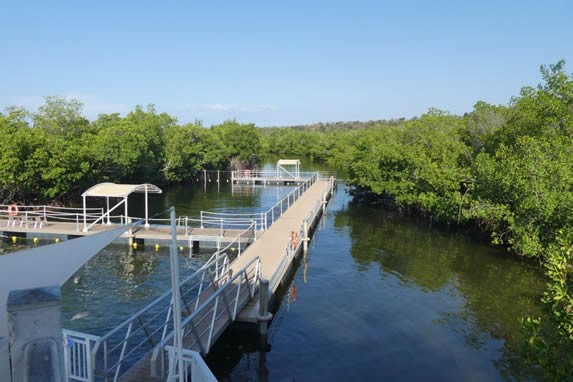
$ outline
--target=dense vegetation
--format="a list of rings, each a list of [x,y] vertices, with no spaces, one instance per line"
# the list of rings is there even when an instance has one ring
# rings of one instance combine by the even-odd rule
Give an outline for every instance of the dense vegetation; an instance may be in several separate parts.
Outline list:
[[[541,69],[543,83],[536,87],[524,87],[519,96],[513,98],[507,107],[478,102],[473,111],[463,116],[455,116],[433,108],[421,117],[390,126],[386,124],[364,129],[342,130],[338,129],[319,133],[311,129],[276,129],[267,133],[270,150],[278,154],[306,155],[329,161],[349,174],[349,183],[355,186],[357,196],[391,203],[398,208],[427,216],[434,221],[471,227],[490,235],[492,243],[503,245],[518,255],[543,261],[549,283],[544,298],[553,322],[544,322],[534,317],[523,321],[531,340],[525,354],[537,365],[541,365],[549,378],[560,380],[572,378],[573,362],[573,94],[573,81],[564,71],[564,61]]]
[[[259,131],[251,124],[241,124],[231,121],[207,129],[198,124],[177,125],[175,118],[165,113],[158,114],[152,105],[145,110],[139,106],[125,117],[114,114],[100,115],[98,119],[90,122],[81,113],[82,105],[78,101],[55,97],[47,97],[44,105],[34,114],[17,107],[6,108],[5,113],[0,113],[0,134],[3,138],[0,142],[0,203],[49,201],[66,202],[68,198],[73,198],[94,184],[105,181],[131,183],[152,182],[161,184],[185,181],[191,179],[202,169],[214,169],[225,168],[231,162],[241,165],[254,165],[262,149]]]
[[[548,287],[544,299],[549,309],[551,323],[535,318],[524,320],[530,339],[526,355],[555,379],[568,378],[573,367],[573,115],[573,80],[564,71],[564,62],[541,69],[543,81],[538,87],[526,87],[504,107],[478,102],[472,112],[459,117],[433,108],[419,118],[359,123],[355,122],[261,129],[231,121],[205,129],[200,123],[179,125],[175,118],[149,107],[145,110],[139,107],[124,117],[114,114],[101,115],[95,122],[82,117],[80,102],[50,96],[35,114],[14,106],[0,113],[0,195],[0,202],[65,201],[92,185],[103,181],[177,183],[192,179],[200,169],[222,169],[232,166],[255,166],[259,158],[267,153],[326,161],[346,171],[358,197],[368,197],[369,201],[390,203],[398,209],[424,215],[435,221],[469,227],[490,235],[492,243],[502,245],[520,256],[540,260],[547,271]]]

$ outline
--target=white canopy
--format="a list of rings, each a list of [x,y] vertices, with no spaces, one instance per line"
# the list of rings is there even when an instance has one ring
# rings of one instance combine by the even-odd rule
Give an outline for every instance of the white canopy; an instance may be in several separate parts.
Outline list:
[[[162,190],[158,187],[152,184],[141,184],[137,185],[133,184],[121,184],[111,183],[101,183],[92,187],[83,193],[82,196],[97,197],[119,197],[123,198],[128,196],[132,193],[154,193],[161,194]]]
[[[300,165],[300,160],[296,159],[279,159],[277,163],[277,165],[289,165],[293,166]]]
[[[145,193],[145,228],[149,227],[148,218],[148,193],[162,194],[162,190],[158,187],[152,184],[147,183],[141,184],[119,184],[107,182],[98,184],[89,189],[82,194],[84,214],[83,213],[84,226],[83,231],[87,232],[89,228],[100,221],[103,221],[107,216],[107,223],[111,225],[110,217],[110,213],[123,203],[124,205],[125,218],[121,220],[126,223],[129,221],[128,210],[128,205],[127,201],[128,197],[131,193]],[[88,226],[87,223],[86,198],[88,197],[105,197],[106,201],[107,211],[99,218]],[[109,198],[121,198],[123,199],[110,209],[109,199]]]

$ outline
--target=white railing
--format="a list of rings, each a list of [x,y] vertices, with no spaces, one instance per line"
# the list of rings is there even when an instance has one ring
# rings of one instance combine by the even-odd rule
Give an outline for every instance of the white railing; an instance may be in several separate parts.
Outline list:
[[[220,235],[223,236],[223,231],[226,229],[243,229],[249,227],[254,223],[259,229],[264,230],[265,228],[265,218],[264,213],[224,213],[205,211],[200,211],[200,228],[216,228],[220,230]]]
[[[167,382],[184,380],[185,381],[202,382],[217,382],[217,380],[203,359],[200,353],[198,352],[186,349],[182,349],[183,371],[183,379],[179,379],[177,374],[173,371],[177,370],[177,348],[170,346],[166,346],[169,362],[169,373],[167,378]]]
[[[131,366],[133,359],[147,351],[151,350],[156,344],[164,339],[173,329],[172,291],[169,290],[100,338],[95,343],[92,349],[92,364],[95,369],[95,374],[116,382],[126,366]],[[220,255],[212,258],[198,270],[180,283],[180,290],[182,313],[187,316],[199,306],[199,297],[207,288],[217,289],[220,285],[228,280],[229,261],[226,255]]]
[[[248,213],[244,214],[236,213],[224,213],[205,211],[201,211],[200,219],[201,221],[201,228],[216,228],[220,230],[221,237],[225,228],[236,228],[248,225],[255,220],[257,227],[261,230],[266,231],[298,198],[319,179],[319,172],[314,173],[303,173],[307,176],[305,181],[300,184],[266,211],[258,213]]]
[[[44,205],[17,205],[18,212],[14,211],[10,205],[0,204],[0,219],[7,222],[1,224],[7,227],[31,228],[38,229],[51,222],[64,222],[76,224],[76,230],[80,231],[80,223],[83,224],[83,219],[84,213],[82,208],[66,207],[59,207]],[[101,219],[104,213],[103,208],[86,208],[86,220],[92,222]]]
[[[326,185],[323,191],[323,199],[316,202],[312,209],[305,217],[302,225],[297,229],[296,236],[298,240],[295,244],[292,240],[293,234],[289,237],[288,241],[285,245],[285,253],[275,273],[269,282],[269,286],[272,290],[275,288],[276,284],[281,282],[283,275],[292,261],[292,259],[296,254],[300,246],[303,245],[303,240],[308,239],[306,236],[310,231],[310,227],[314,220],[318,215],[318,211],[323,208],[323,203],[325,203],[327,196],[331,193],[334,186],[334,182],[332,179],[327,186]],[[305,235],[305,228],[307,229],[307,233]]]
[[[265,212],[264,211],[266,225],[265,228],[268,229],[289,207],[317,181],[318,177],[318,173],[314,173],[313,176],[309,177],[305,182],[300,184],[292,191],[271,207]]]
[[[237,315],[242,309],[254,296],[258,289],[260,278],[260,260],[257,256],[251,260],[242,268],[233,275],[227,274],[227,281],[212,291],[205,291],[204,296],[205,300],[188,316],[181,323],[185,347],[189,349],[197,349],[203,354],[207,354],[216,340],[227,326],[236,319]],[[151,376],[162,379],[166,374],[165,369],[168,356],[166,346],[173,342],[174,332],[173,331],[155,346],[151,358]]]
[[[228,250],[236,245],[239,258],[242,252],[242,248],[243,238],[248,237],[245,241],[247,244],[252,240],[256,241],[257,238],[256,223],[252,222],[250,226],[243,231],[238,233],[226,246],[217,250],[206,263],[210,263],[214,258],[216,258],[221,255],[226,255],[227,250]],[[197,236],[189,235],[189,247],[192,247],[193,241],[200,240],[202,236]]]
[[[63,329],[64,345],[64,362],[66,381],[90,382],[94,381],[94,377],[91,353],[94,345],[100,338],[100,337],[65,329]]]

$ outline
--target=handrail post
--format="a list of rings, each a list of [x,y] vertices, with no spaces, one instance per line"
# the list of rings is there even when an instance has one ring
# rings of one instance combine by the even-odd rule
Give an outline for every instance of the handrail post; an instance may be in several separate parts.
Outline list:
[[[223,237],[223,218],[221,218],[220,221],[220,236]]]

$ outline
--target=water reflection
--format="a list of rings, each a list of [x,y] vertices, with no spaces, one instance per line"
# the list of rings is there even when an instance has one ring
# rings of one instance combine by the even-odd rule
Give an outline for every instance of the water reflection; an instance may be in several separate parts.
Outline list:
[[[136,285],[140,284],[146,281],[147,276],[154,272],[159,262],[158,254],[154,253],[147,253],[133,250],[131,247],[127,246],[127,250],[122,254],[117,254],[116,258],[116,273],[117,277]]]
[[[350,197],[341,189],[336,194],[310,245],[308,256],[302,259],[290,288],[286,288],[269,330],[270,351],[261,353],[261,345],[248,345],[249,338],[235,334],[223,338],[218,345],[224,350],[209,356],[209,364],[221,380],[303,380],[334,381],[357,380],[389,380],[492,381],[533,379],[530,368],[519,359],[517,350],[523,340],[518,319],[524,315],[540,313],[539,294],[543,289],[543,282],[536,266],[514,260],[502,252],[473,241],[462,235],[429,227],[425,221],[419,222],[388,211],[361,207],[350,202]],[[296,303],[292,303],[292,285],[296,285]]]
[[[443,307],[419,311],[437,313],[437,317],[432,319],[433,324],[445,327],[463,339],[465,346],[472,349],[491,350],[492,341],[500,341],[501,358],[496,364],[500,369],[519,362],[515,354],[523,341],[519,318],[530,315],[536,316],[542,314],[539,303],[540,295],[543,289],[543,282],[539,269],[533,264],[518,261],[502,251],[472,241],[463,235],[432,228],[425,222],[403,217],[396,213],[379,209],[367,208],[350,203],[347,210],[336,215],[335,226],[348,227],[352,243],[351,252],[358,272],[368,272],[372,265],[377,265],[381,279],[396,278],[400,283],[396,298],[406,293],[403,288],[417,290],[424,294],[441,297]],[[521,367],[511,369],[511,375],[521,374]]]

